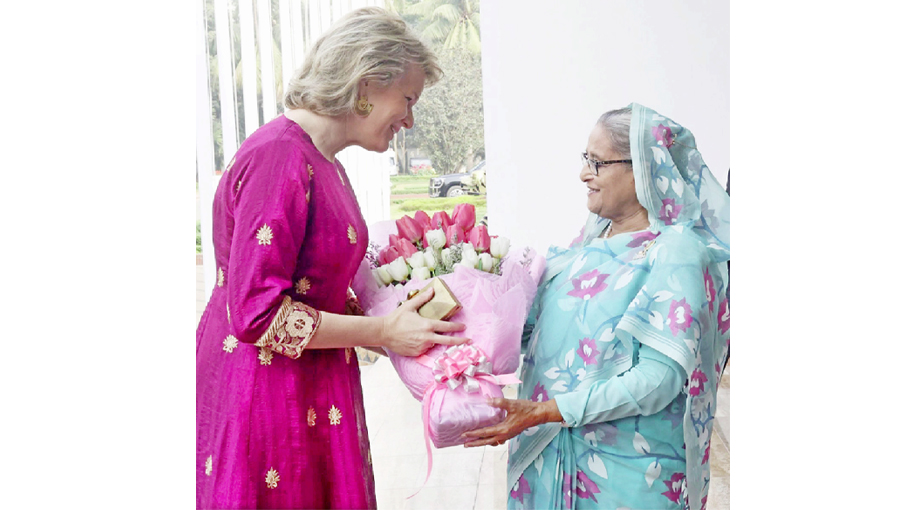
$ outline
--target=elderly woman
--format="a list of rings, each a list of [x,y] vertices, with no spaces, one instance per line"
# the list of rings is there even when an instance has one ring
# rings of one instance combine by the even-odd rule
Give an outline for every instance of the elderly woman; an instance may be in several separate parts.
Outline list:
[[[426,84],[436,83],[441,73],[433,54],[411,33],[402,19],[376,7],[351,12],[315,43],[287,90],[285,114],[267,123],[246,139],[218,185],[213,207],[214,241],[218,280],[197,330],[197,508],[376,508],[372,467],[355,346],[383,347],[404,355],[419,355],[437,343],[454,344],[466,341],[438,333],[464,330],[462,325],[424,319],[414,311],[432,296],[409,301],[390,316],[375,318],[347,315],[350,282],[367,249],[368,233],[347,174],[335,154],[351,145],[384,152],[396,131],[414,125],[412,110]]]
[[[490,403],[509,412],[502,424],[466,433],[467,446],[493,445],[509,440],[509,509],[618,509],[705,508],[709,478],[709,447],[716,402],[715,392],[728,351],[729,312],[725,292],[729,254],[729,198],[702,161],[692,133],[673,121],[635,103],[628,108],[608,112],[599,119],[589,137],[580,178],[587,188],[587,206],[591,213],[580,237],[567,249],[550,249],[548,266],[529,320],[530,331],[518,400],[496,399]]]

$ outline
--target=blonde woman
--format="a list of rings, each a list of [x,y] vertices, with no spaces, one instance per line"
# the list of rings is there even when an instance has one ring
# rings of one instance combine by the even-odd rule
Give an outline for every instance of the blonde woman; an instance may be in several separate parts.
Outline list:
[[[366,250],[368,232],[343,166],[334,158],[338,151],[353,144],[375,151],[385,151],[395,132],[414,125],[412,109],[426,85],[435,83],[441,75],[434,56],[398,17],[378,8],[365,8],[345,16],[311,48],[303,66],[291,80],[285,99],[286,112],[247,137],[219,184],[213,206],[214,244],[218,280],[197,330],[197,508],[376,508],[375,490],[355,346],[384,347],[403,355],[419,355],[437,343],[454,344],[466,341],[438,334],[463,330],[463,325],[424,319],[414,311],[432,296],[409,301],[390,316],[378,318],[346,315],[349,284]]]

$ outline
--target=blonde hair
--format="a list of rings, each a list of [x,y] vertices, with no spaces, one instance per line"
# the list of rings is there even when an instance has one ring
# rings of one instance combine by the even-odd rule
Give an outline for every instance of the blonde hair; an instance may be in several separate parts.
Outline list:
[[[443,76],[435,55],[415,34],[400,17],[379,7],[367,7],[352,11],[343,17],[318,39],[308,52],[304,64],[290,79],[284,103],[288,109],[302,108],[321,115],[339,116],[353,111],[358,98],[358,84],[363,79],[375,81],[386,87],[405,73],[410,64],[420,65],[426,76],[426,87],[434,84]]]

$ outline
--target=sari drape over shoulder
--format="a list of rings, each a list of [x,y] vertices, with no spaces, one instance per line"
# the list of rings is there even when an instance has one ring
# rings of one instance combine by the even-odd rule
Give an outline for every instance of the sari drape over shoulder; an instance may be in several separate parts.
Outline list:
[[[509,505],[510,509],[667,508],[705,508],[710,477],[709,450],[716,404],[716,390],[729,350],[729,306],[725,290],[728,283],[729,237],[729,197],[704,164],[690,131],[641,105],[632,104],[631,146],[637,198],[649,213],[650,230],[598,238],[610,221],[591,214],[581,236],[568,249],[550,248],[548,267],[529,319],[530,331],[518,397],[538,401],[554,398],[567,420],[566,426],[552,423],[526,430],[509,442]],[[682,389],[661,409],[644,409],[628,402],[637,389],[628,374],[647,364],[649,370]]]
[[[367,248],[368,233],[353,191],[341,164],[326,160],[298,124],[281,115],[252,134],[243,144],[218,184],[213,207],[214,241],[217,281],[197,330],[197,416],[197,508],[376,508],[375,493],[358,364],[353,349],[305,349],[320,324],[321,312],[344,313],[350,282]]]

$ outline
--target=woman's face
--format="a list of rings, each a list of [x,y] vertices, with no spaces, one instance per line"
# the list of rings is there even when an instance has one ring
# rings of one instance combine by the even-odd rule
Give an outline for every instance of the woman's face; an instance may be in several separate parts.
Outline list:
[[[358,118],[358,133],[356,144],[372,151],[383,152],[387,150],[394,134],[403,128],[410,128],[415,124],[412,109],[418,100],[424,88],[425,74],[420,66],[411,64],[406,73],[386,87],[374,82],[367,82],[361,85],[360,91],[374,107],[368,116]]]
[[[631,164],[619,163],[598,166],[598,175],[594,176],[587,163],[582,163],[580,178],[588,187],[587,206],[590,211],[602,217],[613,220],[626,217],[637,211],[641,206],[636,197],[633,173]],[[609,137],[604,128],[597,124],[590,134],[586,150],[589,158],[601,161],[624,159],[612,149]]]

